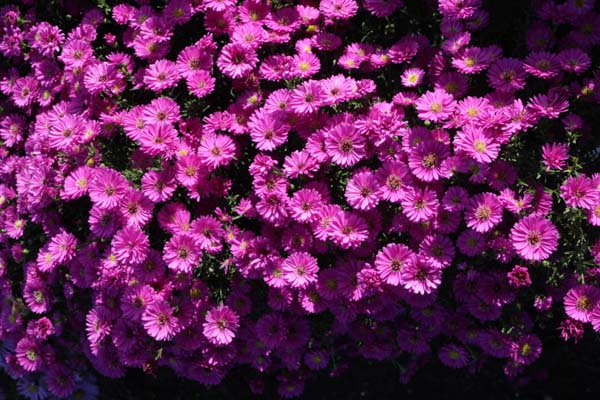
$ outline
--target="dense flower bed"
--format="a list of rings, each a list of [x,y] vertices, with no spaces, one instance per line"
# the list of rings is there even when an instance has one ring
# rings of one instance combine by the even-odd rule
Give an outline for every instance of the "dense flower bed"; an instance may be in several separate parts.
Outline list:
[[[56,397],[98,398],[97,374],[118,379],[131,367],[150,374],[167,367],[180,376],[207,385],[218,385],[232,368],[243,368],[251,391],[262,394],[267,378],[276,380],[281,397],[298,397],[313,374],[337,374],[356,358],[395,362],[405,383],[427,362],[471,370],[502,369],[509,378],[524,374],[545,349],[543,331],[573,342],[600,329],[600,136],[597,132],[600,77],[595,46],[600,43],[600,18],[594,0],[537,1],[500,26],[498,20],[512,14],[489,11],[481,0],[329,0],[315,1],[207,0],[85,4],[66,0],[62,3],[25,1],[0,8],[0,228],[0,367],[15,381],[20,395],[37,399]]]

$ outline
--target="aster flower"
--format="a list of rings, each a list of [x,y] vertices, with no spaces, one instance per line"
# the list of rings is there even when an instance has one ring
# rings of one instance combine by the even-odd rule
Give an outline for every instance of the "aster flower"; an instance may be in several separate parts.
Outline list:
[[[190,273],[198,262],[200,254],[198,253],[194,238],[187,234],[181,233],[175,235],[165,244],[163,258],[169,268],[179,272]]]
[[[107,168],[95,169],[95,174],[90,182],[88,191],[91,200],[99,207],[106,209],[110,209],[116,207],[126,192],[128,187],[128,184],[125,178],[118,172],[112,169]]]
[[[522,89],[525,87],[526,79],[526,73],[520,60],[512,58],[502,58],[492,64],[488,72],[488,81],[492,87],[499,91],[510,92]]]
[[[248,124],[250,135],[258,150],[267,151],[273,150],[287,141],[290,126],[284,120],[285,115],[282,111],[268,112],[265,105],[265,108],[255,111],[249,119]]]
[[[500,145],[483,129],[471,125],[467,125],[455,136],[455,144],[457,148],[465,152],[468,156],[481,163],[489,163],[496,159],[500,150]]]
[[[326,149],[331,158],[333,163],[345,167],[354,165],[365,156],[365,139],[353,125],[342,123],[329,130],[325,142]]]
[[[155,339],[161,341],[171,339],[179,330],[179,320],[174,314],[174,310],[165,300],[156,300],[146,307],[142,315],[142,320],[144,328],[148,334]]]
[[[189,91],[190,92],[199,98],[202,98],[213,92],[215,88],[216,80],[208,71],[203,70],[199,70],[185,77],[187,86]]]
[[[438,354],[440,361],[445,365],[452,368],[461,368],[465,366],[469,363],[469,357],[467,352],[461,346],[454,344],[450,344],[442,347]]]
[[[93,174],[93,169],[87,166],[82,166],[73,171],[65,180],[63,188],[61,192],[61,198],[68,200],[73,200],[82,197],[88,193],[88,186]]]
[[[380,198],[379,187],[375,178],[375,175],[369,170],[359,170],[351,177],[346,186],[345,193],[345,197],[348,202],[353,208],[361,210],[367,210],[372,209],[377,206]]]
[[[288,203],[288,207],[290,214],[290,216],[299,222],[311,222],[315,220],[319,212],[322,205],[322,197],[320,193],[313,189],[305,188],[295,192]]]
[[[450,156],[450,152],[447,145],[436,140],[425,140],[419,144],[410,152],[408,160],[408,165],[414,175],[418,178],[425,182],[430,182],[438,180],[442,177],[442,168],[441,168],[443,160]]]
[[[232,342],[234,338],[239,325],[238,323],[239,319],[238,315],[229,307],[222,304],[220,306],[214,307],[206,313],[205,320],[203,324],[203,333],[210,343],[219,346],[227,345]]]
[[[532,282],[529,275],[528,268],[520,265],[515,265],[511,271],[507,273],[508,281],[510,285],[517,288],[520,287],[525,287],[531,285]]]
[[[221,134],[205,134],[202,138],[200,146],[198,149],[198,153],[205,165],[212,169],[216,169],[220,166],[227,165],[233,158],[235,156],[236,148],[234,141],[229,137]]]
[[[308,287],[308,285],[317,281],[317,274],[318,270],[317,260],[309,254],[304,252],[295,252],[285,259],[282,266],[282,275],[284,279],[291,287],[304,289]]]
[[[577,285],[569,290],[564,297],[564,308],[568,316],[577,321],[587,323],[591,321],[593,312],[600,300],[600,291],[596,287],[589,285]]]
[[[547,171],[550,171],[551,169],[562,170],[566,164],[565,161],[569,159],[569,149],[567,144],[559,143],[547,143],[542,146],[542,160],[544,164]]]
[[[329,238],[336,244],[344,249],[357,247],[368,238],[368,228],[364,219],[353,213],[341,211],[333,216],[327,228]]]
[[[117,232],[112,241],[112,249],[111,253],[114,254],[117,260],[125,264],[131,265],[140,263],[145,260],[149,246],[149,240],[146,234],[136,226],[128,226]]]
[[[557,249],[559,234],[555,226],[548,220],[542,216],[534,215],[530,215],[523,218],[515,224],[511,231],[510,236],[513,245],[519,256],[526,260],[540,261],[548,258]]]
[[[548,79],[557,75],[560,69],[560,65],[556,55],[546,52],[531,52],[525,59],[523,64],[525,71],[534,76],[544,79]]]
[[[496,195],[489,193],[480,193],[471,198],[468,203],[465,212],[465,220],[468,227],[482,233],[488,232],[502,220],[502,206]]]
[[[374,265],[383,282],[393,286],[397,286],[403,283],[402,278],[402,270],[411,259],[414,254],[409,248],[401,244],[390,243],[378,252],[375,258]]]
[[[419,118],[423,120],[429,120],[433,122],[439,122],[448,119],[452,114],[456,106],[456,103],[451,95],[444,90],[440,89],[437,89],[432,92],[428,92],[423,95],[415,102],[415,106],[418,113]]]
[[[452,58],[452,64],[459,72],[467,74],[474,74],[482,71],[488,68],[490,62],[486,59],[484,51],[477,47],[470,47],[462,50]]]
[[[600,192],[593,184],[592,180],[588,177],[582,174],[575,177],[569,177],[561,187],[561,196],[569,207],[580,207],[586,209],[592,209],[600,199]]]
[[[419,255],[413,255],[410,260],[402,270],[400,275],[403,287],[412,293],[421,295],[430,293],[438,287],[441,283],[442,270],[439,267],[435,266],[425,258]]]
[[[528,365],[534,362],[540,355],[542,351],[542,343],[536,335],[532,334],[527,334],[521,336],[517,341],[512,343],[510,356],[513,361],[519,364]]]
[[[75,256],[75,252],[77,245],[77,240],[75,236],[65,231],[63,231],[52,237],[49,243],[48,250],[51,254],[52,258],[57,264],[61,264],[70,260]]]
[[[402,210],[403,214],[412,222],[423,222],[435,216],[437,213],[439,203],[435,192],[427,188],[420,189],[414,188],[406,191],[405,194],[401,200]]]
[[[358,9],[358,4],[353,0],[324,0],[319,3],[319,8],[323,15],[329,18],[334,19],[349,19],[357,13]]]
[[[400,78],[403,85],[407,87],[415,87],[420,85],[426,72],[419,68],[409,68],[403,72]]]
[[[16,345],[15,350],[17,361],[24,370],[31,372],[40,370],[43,364],[43,357],[41,345],[38,341],[28,337],[22,337]]]
[[[239,43],[230,43],[224,46],[217,60],[217,65],[223,74],[231,78],[240,78],[246,76],[255,67],[258,62],[258,58],[254,49],[250,46],[246,44],[237,42]]]
[[[139,136],[140,149],[150,156],[163,155],[169,158],[175,150],[177,142],[177,132],[170,124],[162,123],[148,123],[144,128]]]
[[[409,189],[413,180],[407,167],[402,161],[385,161],[375,175],[379,186],[380,197],[384,200],[399,203],[404,194],[405,190]]]
[[[299,114],[308,114],[317,111],[323,103],[325,99],[325,94],[320,81],[309,80],[298,85],[291,94],[289,104],[291,110]]]

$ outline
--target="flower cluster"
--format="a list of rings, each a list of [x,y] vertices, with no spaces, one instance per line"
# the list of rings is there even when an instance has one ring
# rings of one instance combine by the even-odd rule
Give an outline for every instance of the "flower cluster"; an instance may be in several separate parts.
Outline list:
[[[131,367],[152,374],[161,367],[205,385],[218,385],[233,367],[246,368],[250,389],[261,394],[265,377],[276,377],[280,397],[299,397],[307,380],[324,370],[336,375],[351,359],[395,360],[407,381],[425,362],[439,362],[451,368],[497,368],[510,377],[521,374],[541,356],[546,326],[565,340],[582,338],[586,325],[600,332],[600,176],[595,148],[600,140],[589,133],[599,99],[600,75],[593,70],[594,49],[600,42],[600,16],[594,12],[595,1],[536,2],[514,48],[499,45],[493,27],[498,17],[485,9],[481,0],[445,0],[408,3],[401,0],[327,0],[292,3],[256,0],[170,0],[159,7],[142,0],[136,2],[69,10],[82,17],[47,16],[30,0],[0,8],[0,111],[0,367],[16,381],[19,392],[28,398],[97,398],[96,374],[118,379]],[[404,28],[435,21],[422,35]]]

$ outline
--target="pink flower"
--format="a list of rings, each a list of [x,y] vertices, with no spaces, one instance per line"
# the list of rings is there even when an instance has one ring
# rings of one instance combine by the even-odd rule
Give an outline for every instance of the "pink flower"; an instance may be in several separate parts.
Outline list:
[[[169,340],[179,331],[179,322],[178,318],[174,316],[174,310],[165,300],[158,300],[149,304],[145,309],[142,315],[143,326],[147,333],[153,338],[160,341]]]
[[[547,143],[542,146],[542,159],[547,171],[550,171],[551,169],[562,170],[566,164],[565,161],[569,159],[569,149],[567,144],[559,143]]]
[[[365,156],[365,140],[358,130],[352,125],[344,123],[336,126],[328,131],[325,143],[326,149],[331,158],[334,163],[345,167],[354,165]]]
[[[203,334],[209,341],[209,342],[218,346],[224,346],[230,344],[234,338],[239,325],[239,317],[232,309],[222,304],[220,306],[214,307],[206,313],[205,320],[203,324]]]
[[[317,264],[317,260],[309,254],[305,252],[296,252],[288,256],[283,263],[281,272],[285,281],[293,288],[307,288],[309,284],[313,283],[317,281],[317,273],[319,269]]]
[[[569,290],[564,297],[564,303],[565,311],[569,317],[573,318],[574,320],[586,323],[591,321],[592,317],[592,313],[599,303],[600,297],[600,290],[594,286],[588,285],[577,285]]]
[[[593,184],[592,180],[588,177],[582,174],[575,177],[569,177],[561,187],[561,196],[564,200],[567,206],[583,208],[589,210],[596,206],[600,198],[600,192]]]
[[[425,258],[419,255],[413,255],[401,273],[402,284],[404,288],[413,293],[422,295],[431,293],[434,290],[441,284],[441,279],[442,271],[439,267],[435,266]]]
[[[514,225],[511,231],[510,236],[512,244],[519,256],[526,260],[538,261],[546,259],[556,250],[558,243],[559,236],[558,231],[554,225],[548,220],[542,216],[534,215],[530,215],[523,218]]]
[[[258,58],[254,49],[249,45],[237,42],[239,43],[231,43],[224,46],[217,60],[217,65],[223,74],[231,78],[240,78],[246,76],[255,67],[258,62]]]
[[[149,240],[145,233],[135,226],[128,226],[117,232],[112,241],[112,255],[113,253],[119,262],[130,265],[141,263],[145,260],[149,246]]]
[[[409,248],[401,244],[390,243],[380,250],[378,254],[376,255],[374,264],[383,282],[395,286],[403,283],[402,276],[402,272],[414,254]]]
[[[419,189],[414,187],[413,189],[406,191],[402,199],[401,198],[402,211],[411,222],[423,222],[435,216],[436,215],[439,204],[437,196],[433,191],[427,188]]]
[[[495,226],[501,222],[503,209],[501,204],[496,195],[489,193],[480,193],[471,198],[468,203],[465,212],[465,220],[468,227],[473,229],[478,232],[485,233],[490,231]]]
[[[370,170],[359,170],[351,177],[346,186],[345,193],[345,198],[352,207],[359,210],[369,210],[375,208],[380,200],[379,190],[375,176]]]
[[[433,122],[439,122],[448,119],[452,114],[456,106],[456,103],[451,95],[444,90],[440,89],[436,89],[435,91],[426,93],[419,98],[415,103],[416,110],[418,111],[418,117],[423,120],[429,120]]]

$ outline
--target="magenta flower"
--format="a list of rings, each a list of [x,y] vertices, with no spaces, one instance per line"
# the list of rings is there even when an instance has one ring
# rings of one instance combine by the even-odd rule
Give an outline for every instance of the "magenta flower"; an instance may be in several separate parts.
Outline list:
[[[542,216],[530,215],[523,218],[514,225],[510,233],[510,237],[512,244],[519,256],[526,260],[540,261],[548,258],[557,248],[559,236],[558,231],[554,225],[548,220]]]
[[[230,344],[234,338],[239,325],[238,323],[239,319],[238,315],[229,307],[221,304],[220,306],[214,307],[206,313],[205,320],[203,324],[203,334],[210,342],[218,346],[224,346]]]

